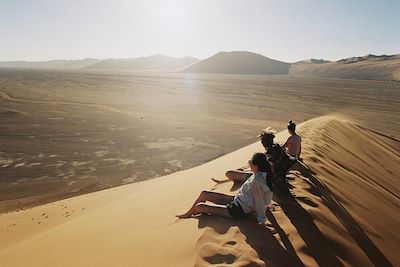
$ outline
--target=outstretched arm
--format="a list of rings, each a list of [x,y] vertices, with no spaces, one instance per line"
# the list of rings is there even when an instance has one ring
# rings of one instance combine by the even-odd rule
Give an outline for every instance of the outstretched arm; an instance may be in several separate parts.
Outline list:
[[[302,148],[300,143],[299,155],[298,153],[298,159],[301,160],[300,154],[301,156],[301,150]]]

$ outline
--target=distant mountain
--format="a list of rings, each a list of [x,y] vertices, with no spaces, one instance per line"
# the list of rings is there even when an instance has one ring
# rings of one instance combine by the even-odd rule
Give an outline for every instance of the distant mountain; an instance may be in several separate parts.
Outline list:
[[[354,57],[343,59],[336,61],[339,63],[347,64],[360,62],[364,61],[365,62],[374,62],[386,60],[395,59],[396,57],[396,55],[376,55],[371,54],[361,57]],[[397,56],[399,56],[398,54]]]
[[[322,59],[309,59],[296,62],[291,64],[271,59],[259,54],[245,51],[236,51],[232,52],[220,52],[210,57],[200,61],[193,57],[175,58],[162,55],[155,55],[146,57],[113,59],[99,59],[89,58],[78,60],[62,60],[40,61],[33,62],[25,61],[14,61],[0,62],[0,68],[22,68],[45,69],[75,69],[111,71],[141,71],[146,70],[169,71],[179,71],[197,73],[240,74],[283,75],[306,77],[333,78],[352,79],[387,80],[400,81],[400,54],[392,55],[368,55],[364,56],[347,58],[336,61],[329,61]]]
[[[295,76],[318,77],[352,79],[387,80],[393,80],[400,81],[400,54],[396,55],[383,55],[379,56],[373,55],[369,55],[361,57],[353,57],[339,60],[335,62],[330,62],[322,64],[310,64],[306,62],[301,63],[299,62],[292,64],[288,75]]]
[[[0,62],[0,67],[11,68],[23,68],[46,69],[76,69],[83,68],[96,63],[100,61],[99,59],[89,58],[78,60],[61,60],[39,61],[10,61]]]
[[[21,68],[44,69],[79,69],[102,70],[149,70],[153,69],[164,70],[174,70],[179,71],[192,64],[198,62],[198,59],[192,57],[178,58],[174,58],[161,55],[152,55],[154,56],[136,58],[122,59],[95,59],[91,58],[79,60],[62,60],[40,61],[33,62],[25,61],[14,61],[0,62],[0,67],[7,68]]]
[[[308,60],[297,61],[299,62],[292,63],[292,65],[295,64],[322,64],[331,62],[331,61],[320,59],[306,59]]]
[[[289,73],[290,64],[268,58],[262,55],[245,51],[235,51],[233,52],[220,52],[210,57],[190,66],[184,70],[184,72],[201,73],[235,74],[274,74],[284,75]]]
[[[180,70],[190,65],[199,61],[199,60],[193,57],[177,58],[170,57],[162,55],[155,55],[151,56],[145,57],[126,59],[105,59],[84,68],[87,69],[95,69],[102,70],[106,69],[111,70],[145,70],[154,69],[165,70],[167,69]]]

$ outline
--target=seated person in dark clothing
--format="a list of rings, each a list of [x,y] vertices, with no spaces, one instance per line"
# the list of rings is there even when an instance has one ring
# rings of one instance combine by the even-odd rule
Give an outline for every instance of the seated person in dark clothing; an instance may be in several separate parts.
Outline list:
[[[264,147],[266,151],[265,153],[268,161],[270,163],[273,176],[272,179],[273,184],[278,187],[281,185],[286,183],[286,174],[289,169],[294,162],[296,162],[296,159],[290,157],[279,144],[274,143],[274,138],[275,136],[273,131],[268,128],[265,130],[263,130],[259,136]],[[240,170],[230,170],[226,172],[226,176],[230,179],[234,181],[243,182],[247,180],[251,175],[250,171]],[[217,182],[219,181],[215,180]]]

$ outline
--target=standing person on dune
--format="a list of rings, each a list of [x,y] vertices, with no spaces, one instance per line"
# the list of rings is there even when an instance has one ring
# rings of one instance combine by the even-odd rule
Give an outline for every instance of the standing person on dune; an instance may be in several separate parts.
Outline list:
[[[233,219],[241,219],[246,217],[253,211],[255,211],[257,215],[257,220],[260,225],[264,225],[266,221],[266,206],[271,202],[273,195],[273,188],[271,180],[271,171],[270,166],[264,153],[255,153],[249,162],[252,174],[243,184],[235,196],[209,191],[202,191],[201,193],[190,209],[185,213],[177,215],[175,216],[181,219],[189,218],[196,215],[203,214],[217,215]],[[217,204],[215,205],[207,204],[206,202],[211,202]],[[274,230],[266,226],[268,228],[273,231]]]
[[[287,128],[290,135],[290,136],[282,147],[282,148],[286,149],[287,153],[295,158],[300,160],[301,146],[301,140],[302,142],[301,136],[300,136],[295,132],[296,128],[296,124],[290,120],[288,123]]]

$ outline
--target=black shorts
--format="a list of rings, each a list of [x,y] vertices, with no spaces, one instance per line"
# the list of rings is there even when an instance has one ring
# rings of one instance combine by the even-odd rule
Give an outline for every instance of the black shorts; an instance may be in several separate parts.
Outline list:
[[[233,200],[227,204],[227,208],[229,213],[232,218],[236,219],[240,219],[245,218],[248,214],[245,213],[242,208],[239,204],[235,204]]]

